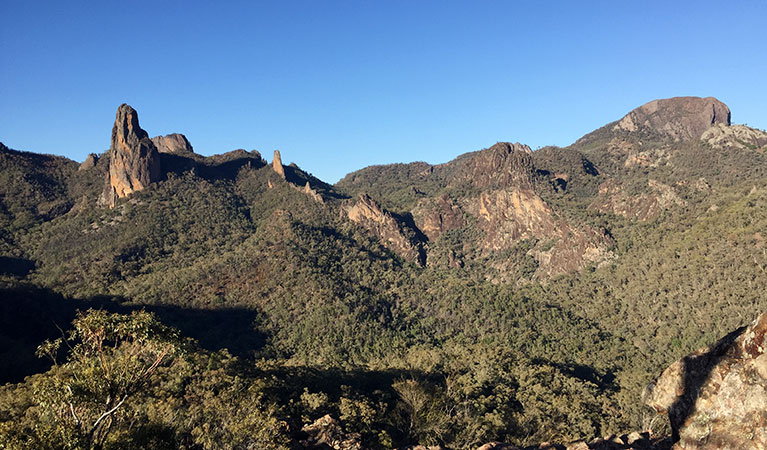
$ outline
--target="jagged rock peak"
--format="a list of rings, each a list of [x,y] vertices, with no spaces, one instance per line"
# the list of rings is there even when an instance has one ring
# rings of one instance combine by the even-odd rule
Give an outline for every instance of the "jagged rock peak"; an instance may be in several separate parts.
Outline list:
[[[612,129],[616,131],[636,132],[643,130],[649,130],[672,138],[677,141],[696,140],[700,138],[703,133],[713,125],[718,124],[730,125],[730,110],[724,103],[713,97],[673,97],[675,98],[653,100],[635,109],[622,118]]]
[[[487,149],[476,153],[469,159],[465,170],[460,170],[454,181],[460,183],[467,183],[481,189],[490,188],[509,188],[532,189],[532,173],[533,169],[532,152],[529,146],[518,143],[499,142]]]
[[[90,153],[86,158],[84,162],[79,166],[78,171],[83,171],[88,170],[94,167],[98,161],[99,157],[96,153]]]
[[[163,136],[156,136],[151,139],[154,144],[160,153],[181,153],[188,152],[193,153],[193,148],[191,144],[183,134],[177,133],[174,133]]]
[[[127,196],[134,192],[145,188],[152,183],[160,180],[162,174],[160,163],[159,152],[146,132],[139,125],[138,113],[130,106],[125,103],[118,107],[112,133],[110,151],[109,149],[110,160],[109,171],[104,192],[101,200],[112,208],[115,204],[116,199]]]
[[[274,152],[272,164],[273,169],[281,178],[285,179],[286,177],[279,150],[275,150]]]

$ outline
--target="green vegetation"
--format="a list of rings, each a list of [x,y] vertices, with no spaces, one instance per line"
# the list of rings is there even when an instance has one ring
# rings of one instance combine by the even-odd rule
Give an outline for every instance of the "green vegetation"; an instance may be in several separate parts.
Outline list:
[[[641,406],[641,391],[669,362],[747,322],[764,307],[767,288],[767,191],[764,155],[754,152],[720,152],[700,145],[660,143],[673,154],[669,164],[652,167],[623,167],[623,156],[605,152],[610,130],[600,131],[569,149],[547,148],[534,153],[536,191],[566,221],[606,229],[615,241],[613,260],[543,282],[530,281],[537,265],[530,248],[549,249],[555,242],[525,239],[506,251],[475,258],[465,244],[481,233],[474,224],[448,231],[428,246],[432,262],[460,258],[461,268],[438,262],[421,268],[400,259],[367,232],[339,213],[347,198],[366,191],[388,209],[405,216],[421,199],[446,192],[459,202],[465,192],[449,184],[449,169],[422,163],[374,167],[352,174],[334,188],[289,165],[290,184],[280,179],[266,166],[245,157],[217,163],[177,159],[167,178],[108,209],[94,206],[103,182],[104,162],[84,172],[64,159],[3,150],[0,171],[0,298],[0,381],[10,383],[0,387],[0,448],[206,449],[245,448],[291,448],[313,438],[309,426],[329,414],[343,436],[356,436],[367,448],[382,449],[421,443],[469,450],[494,439],[519,444],[586,438],[645,428],[655,416]],[[674,187],[684,202],[643,223],[590,207],[607,177],[619,177],[630,196],[647,193],[650,178]],[[499,260],[513,269],[496,277],[507,283],[489,283],[488,267]],[[323,205],[300,191],[307,180],[326,197]],[[690,183],[704,177],[709,188],[697,189]],[[553,174],[567,172],[567,182],[552,180]],[[53,360],[33,358],[36,349]],[[655,146],[650,135],[643,145]]]

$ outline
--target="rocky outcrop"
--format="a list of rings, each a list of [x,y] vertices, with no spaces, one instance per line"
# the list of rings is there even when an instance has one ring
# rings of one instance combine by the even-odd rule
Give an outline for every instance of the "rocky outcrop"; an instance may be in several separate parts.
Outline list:
[[[464,258],[491,258],[482,265],[492,270],[487,278],[494,282],[507,282],[515,277],[517,261],[502,256],[504,252],[515,248],[525,240],[525,245],[533,245],[528,254],[537,261],[536,278],[547,278],[553,275],[575,271],[592,263],[598,263],[610,257],[611,239],[602,232],[587,227],[569,223],[557,215],[536,191],[535,181],[538,174],[533,162],[533,153],[527,145],[501,142],[481,151],[463,155],[448,163],[434,167],[434,176],[444,180],[445,190],[439,196],[422,198],[411,212],[417,228],[428,237],[435,264],[445,263],[452,267],[464,266]],[[473,242],[464,241],[461,248],[441,244],[440,239],[447,231],[468,229],[464,236]],[[558,171],[554,177],[563,190],[570,179],[570,174]]]
[[[415,236],[414,230],[409,230],[389,212],[385,210],[367,194],[360,194],[353,203],[348,203],[342,208],[349,220],[371,231],[379,240],[385,246],[404,259],[420,265],[425,265],[425,253],[422,245]]]
[[[152,183],[160,180],[162,174],[160,163],[159,153],[146,132],[140,126],[137,112],[127,104],[123,104],[118,107],[112,133],[111,144],[109,152],[110,162],[106,185],[102,197],[102,202],[111,207],[115,205],[116,199],[125,197],[136,191],[142,190]]]
[[[479,197],[468,205],[468,210],[479,219],[479,227],[485,231],[483,247],[492,250],[502,250],[508,248],[518,240],[533,237],[544,237],[553,235],[556,231],[557,224],[551,209],[534,191],[525,189],[483,191]]]
[[[513,445],[500,442],[490,442],[479,447],[477,450],[522,450],[518,447]]]
[[[738,125],[726,126],[723,124],[717,124],[704,132],[701,137],[701,141],[705,142],[715,148],[722,149],[748,149],[760,151],[767,151],[767,133],[761,130],[756,129],[743,125]]]
[[[307,181],[302,191],[305,194],[310,198],[317,202],[324,205],[324,201],[322,197],[316,190],[311,188],[309,181]]]
[[[186,137],[182,134],[177,133],[173,133],[163,136],[156,136],[151,139],[157,149],[161,153],[193,153],[193,147]]]
[[[413,210],[412,214],[416,225],[428,238],[431,241],[438,239],[444,232],[463,227],[466,223],[463,212],[454,202],[448,194],[443,194],[433,198],[422,199]]]
[[[78,171],[83,171],[91,169],[95,167],[97,162],[99,158],[97,154],[91,153],[86,158],[84,162],[79,165]]]
[[[598,263],[611,258],[612,254],[609,250],[612,244],[612,239],[604,233],[587,226],[572,224],[557,216],[545,201],[532,189],[511,188],[481,192],[478,197],[465,199],[461,205],[464,210],[477,218],[476,225],[484,234],[477,244],[485,256],[511,249],[524,240],[537,242],[528,253],[535,258],[538,266],[534,277],[538,279],[547,279],[555,275],[577,271],[593,263]],[[506,260],[496,262],[492,265],[497,271],[498,275],[492,281],[505,282],[504,274],[511,274],[515,271]]]
[[[678,196],[674,188],[658,181],[650,179],[647,184],[649,191],[637,194],[630,194],[622,183],[615,179],[610,179],[600,184],[597,198],[591,203],[590,208],[597,210],[643,221],[651,220],[657,217],[664,211],[676,206],[683,206],[687,203]]]
[[[669,366],[654,383],[648,386],[645,396],[645,403],[657,411],[668,415],[676,443],[673,448],[680,450],[754,450],[767,448],[767,313],[763,313],[752,323],[729,334],[713,345],[699,350]]]
[[[724,103],[712,97],[703,98],[695,97],[674,97],[676,98],[654,100],[630,112],[614,125],[613,130],[632,133],[644,131],[651,131],[678,141],[698,140],[703,133],[713,125],[720,124],[730,126],[730,110]]]
[[[304,448],[321,449],[348,450],[363,450],[361,434],[357,433],[345,433],[338,421],[329,415],[325,415],[311,424],[304,426],[301,431],[309,437],[299,442]]]
[[[273,155],[272,168],[282,179],[286,179],[286,177],[279,150],[275,150]]]
[[[545,442],[537,445],[529,446],[522,448],[510,444],[498,442],[493,442],[482,445],[476,450],[668,450],[669,447],[667,439],[652,436],[647,432],[632,432],[627,434],[606,436],[606,437],[594,439],[590,441],[581,440],[572,442],[566,444]]]
[[[500,142],[485,150],[464,156],[446,165],[452,165],[454,173],[449,182],[450,186],[467,185],[481,189],[504,189],[509,188],[532,189],[532,175],[533,171],[532,150],[524,144]]]

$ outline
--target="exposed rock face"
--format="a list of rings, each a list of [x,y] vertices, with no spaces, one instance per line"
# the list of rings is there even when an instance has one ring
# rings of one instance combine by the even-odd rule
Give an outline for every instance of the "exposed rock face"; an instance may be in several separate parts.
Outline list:
[[[182,153],[193,152],[193,147],[186,137],[182,134],[177,133],[173,133],[163,136],[156,136],[151,139],[157,149],[161,153]]]
[[[520,144],[498,143],[491,148],[475,154],[467,161],[458,161],[463,167],[449,184],[467,183],[481,190],[478,195],[462,198],[459,209],[477,218],[476,226],[484,233],[477,244],[483,256],[511,249],[523,240],[531,239],[539,242],[529,252],[539,264],[534,277],[544,279],[554,275],[578,270],[592,263],[597,263],[612,256],[608,250],[612,240],[602,233],[585,226],[575,226],[558,217],[535,190],[534,181],[535,169],[530,148]],[[514,273],[513,267],[502,261],[492,264],[500,275]]]
[[[309,425],[303,426],[302,431],[308,435],[307,439],[300,442],[304,447],[322,449],[329,448],[337,450],[363,450],[361,436],[357,433],[344,433],[342,428],[338,421],[333,418],[329,415],[325,415]]]
[[[585,226],[572,225],[557,216],[535,190],[536,171],[531,150],[527,145],[501,142],[485,150],[464,155],[448,163],[431,167],[431,174],[444,182],[445,190],[440,195],[420,199],[411,212],[416,226],[430,240],[430,260],[439,265],[444,263],[452,267],[463,267],[465,258],[493,258],[484,265],[494,272],[488,277],[495,282],[504,282],[515,274],[516,262],[499,256],[527,239],[535,245],[528,254],[539,263],[534,277],[546,278],[552,275],[570,272],[611,257],[608,249],[612,244],[612,240],[603,233]],[[472,228],[463,236],[473,242],[464,241],[461,249],[440,245],[440,238],[448,231],[465,229]],[[555,177],[559,186],[566,187],[570,174],[557,172]]]
[[[654,100],[632,111],[622,118],[613,128],[617,131],[636,132],[644,130],[649,130],[672,138],[678,141],[695,140],[700,138],[704,131],[716,124],[730,125],[730,110],[725,104],[712,97],[703,98],[695,97],[674,97],[676,98]]]
[[[767,132],[741,125],[726,126],[722,124],[717,124],[704,132],[701,137],[701,140],[716,148],[724,149],[728,148],[743,149],[751,149],[761,151],[767,151]]]
[[[309,181],[307,181],[304,187],[303,192],[308,196],[314,200],[319,203],[324,204],[324,201],[321,195],[315,190],[311,188]]]
[[[463,213],[459,206],[454,203],[448,194],[443,194],[434,198],[422,199],[412,212],[416,225],[430,240],[437,240],[444,232],[463,227],[466,223]]]
[[[91,153],[86,158],[84,162],[79,166],[78,171],[83,171],[88,170],[96,166],[96,162],[97,163],[99,158],[97,154]]]
[[[643,167],[657,168],[662,164],[670,164],[670,153],[665,149],[652,148],[647,150],[639,151],[630,151],[624,162],[624,168]]]
[[[275,150],[272,163],[272,168],[281,178],[285,179],[286,177],[279,150]]]
[[[485,191],[481,193],[478,199],[469,206],[470,213],[478,217],[480,226],[485,232],[484,247],[491,250],[502,250],[510,247],[510,244],[519,240],[535,236],[549,236],[555,233],[557,225],[552,211],[544,201],[533,190],[525,190],[515,189],[511,190]]]
[[[747,327],[736,330],[710,347],[701,349],[674,363],[663,372],[656,382],[649,386],[646,392],[645,403],[659,412],[668,414],[677,443],[673,449],[706,450],[754,450],[767,448],[767,313],[763,313]]]
[[[498,143],[487,149],[451,163],[457,167],[456,174],[449,184],[453,185],[468,184],[476,188],[484,189],[493,188],[509,188],[532,189],[532,181],[531,174],[533,169],[532,150],[528,146],[517,143],[504,143]]]
[[[144,189],[153,182],[159,181],[162,175],[158,151],[146,132],[139,125],[138,113],[127,104],[123,104],[118,108],[112,132],[111,145],[109,152],[110,160],[108,177],[102,199],[108,206],[113,207],[117,198],[125,197],[136,191]]]
[[[523,449],[510,444],[495,442],[488,443],[476,449],[479,450],[668,450],[669,446],[666,439],[651,436],[648,432],[633,432],[628,434],[608,436],[587,441],[582,440],[571,442],[566,444],[545,442],[538,445],[528,446]]]
[[[675,206],[683,206],[687,203],[678,196],[674,188],[654,180],[648,180],[648,186],[652,192],[635,195],[630,195],[619,181],[615,179],[611,179],[599,185],[599,194],[589,207],[605,212],[609,212],[618,215],[643,221],[651,220],[659,215],[664,211]]]
[[[519,447],[509,444],[498,442],[490,442],[479,447],[477,450],[521,450]]]
[[[360,194],[354,203],[345,205],[343,210],[351,221],[356,223],[371,231],[386,247],[406,260],[422,265],[426,262],[423,248],[420,242],[415,238],[414,233],[408,233],[404,226],[390,213],[382,209],[379,204],[366,194]]]

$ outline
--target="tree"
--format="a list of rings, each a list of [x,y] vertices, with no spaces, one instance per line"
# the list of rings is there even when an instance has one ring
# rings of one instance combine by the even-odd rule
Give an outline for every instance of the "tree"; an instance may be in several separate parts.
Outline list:
[[[37,350],[38,356],[48,356],[53,360],[57,375],[49,378],[37,391],[40,406],[53,415],[60,428],[59,434],[65,432],[77,440],[77,446],[101,450],[110,431],[120,420],[120,414],[132,396],[146,389],[158,368],[174,359],[182,350],[183,342],[179,332],[164,325],[151,313],[143,311],[135,311],[129,315],[108,313],[102,310],[90,310],[78,314],[68,335],[58,339],[44,342]],[[66,363],[57,364],[57,355],[63,344],[67,352]]]

